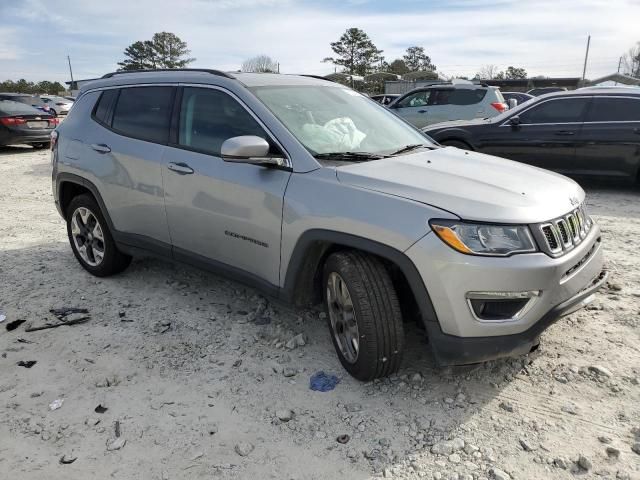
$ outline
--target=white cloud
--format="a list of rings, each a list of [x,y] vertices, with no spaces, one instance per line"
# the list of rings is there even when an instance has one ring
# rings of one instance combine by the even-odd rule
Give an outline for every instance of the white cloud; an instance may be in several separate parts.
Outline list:
[[[352,0],[339,7],[323,3],[313,5],[292,0],[198,0],[179,2],[172,0],[111,0],[96,2],[81,0],[29,0],[0,11],[0,16],[11,15],[23,30],[27,29],[21,52],[0,37],[0,73],[6,60],[13,60],[11,70],[22,67],[31,72],[34,65],[27,65],[26,54],[36,52],[42,59],[42,73],[38,78],[66,78],[66,53],[72,56],[77,77],[97,75],[115,69],[125,47],[134,41],[149,38],[155,32],[164,30],[174,32],[187,42],[197,60],[194,66],[237,70],[243,59],[263,52],[280,61],[282,72],[325,74],[334,70],[331,65],[321,63],[321,59],[331,55],[329,43],[336,40],[348,27],[356,26],[364,29],[389,60],[401,56],[405,48],[412,45],[423,45],[438,68],[447,74],[472,75],[484,64],[524,66],[532,75],[581,76],[587,34],[593,35],[587,75],[593,77],[615,71],[619,56],[639,38],[636,19],[640,17],[640,3],[632,0],[593,0],[508,2],[495,0],[479,1],[458,0],[434,7],[418,1],[397,2],[381,10],[379,3],[363,0]],[[42,37],[43,28],[54,41],[37,42]],[[49,14],[64,17],[59,23],[51,22]]]

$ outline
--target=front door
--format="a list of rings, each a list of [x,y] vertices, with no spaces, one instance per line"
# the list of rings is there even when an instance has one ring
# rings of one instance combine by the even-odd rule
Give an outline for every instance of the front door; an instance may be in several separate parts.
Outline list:
[[[428,105],[431,92],[430,90],[422,90],[409,95],[397,103],[392,110],[399,116],[418,128],[424,127],[433,122],[429,122],[429,114]]]
[[[245,135],[256,135],[264,138],[273,145],[271,138],[242,104],[227,92],[217,88],[184,87],[181,92],[178,130],[175,144],[168,147],[164,155],[165,201],[170,234],[176,258],[189,261],[198,261],[248,274],[255,279],[275,286],[279,285],[280,249],[283,199],[290,172],[253,165],[225,162],[220,156],[221,145],[228,138]]]

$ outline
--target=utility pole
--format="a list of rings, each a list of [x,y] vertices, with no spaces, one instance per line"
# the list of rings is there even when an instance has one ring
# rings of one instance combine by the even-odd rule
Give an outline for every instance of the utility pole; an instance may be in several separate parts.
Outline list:
[[[623,58],[622,55],[619,59],[619,63],[618,65],[617,72],[619,75],[620,71]],[[615,85],[616,87],[618,82],[616,80]]]
[[[70,59],[70,58],[71,57],[67,56],[69,66],[70,74],[71,79],[70,90],[72,90],[74,86],[74,82],[72,70]]]
[[[583,72],[582,79],[582,86],[584,86],[585,81],[587,64],[589,51],[590,43],[590,36],[589,34],[588,38],[585,56]]]

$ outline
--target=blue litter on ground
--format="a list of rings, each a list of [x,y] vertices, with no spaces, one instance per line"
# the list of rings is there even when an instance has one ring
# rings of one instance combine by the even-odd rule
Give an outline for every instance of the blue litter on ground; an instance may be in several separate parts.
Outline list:
[[[327,374],[323,371],[319,371],[312,375],[310,379],[310,389],[316,391],[325,392],[333,390],[340,381],[337,377],[333,375]]]

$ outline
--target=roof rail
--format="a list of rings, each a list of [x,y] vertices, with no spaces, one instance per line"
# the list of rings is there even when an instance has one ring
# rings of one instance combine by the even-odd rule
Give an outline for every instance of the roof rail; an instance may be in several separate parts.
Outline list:
[[[103,79],[112,77],[116,75],[124,74],[137,73],[162,72],[177,72],[181,71],[192,72],[202,72],[224,77],[229,78],[236,78],[231,75],[225,72],[217,70],[211,69],[187,68],[181,68],[177,69],[151,69],[131,70],[119,71],[108,73],[101,77]]]

